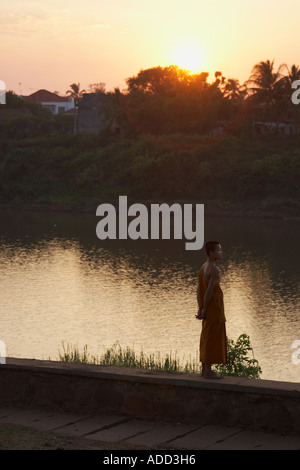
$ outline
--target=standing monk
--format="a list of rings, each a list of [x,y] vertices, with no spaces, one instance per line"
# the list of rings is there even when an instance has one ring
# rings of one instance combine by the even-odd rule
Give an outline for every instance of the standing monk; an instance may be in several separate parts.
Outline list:
[[[195,318],[202,320],[202,330],[200,340],[200,360],[202,364],[202,377],[215,379],[223,377],[210,369],[212,364],[227,363],[227,345],[225,324],[226,320],[224,310],[223,293],[219,284],[220,280],[220,269],[215,265],[222,257],[223,252],[220,243],[216,241],[206,242],[206,248],[207,260],[200,269],[198,277],[198,287],[197,294],[199,311]]]

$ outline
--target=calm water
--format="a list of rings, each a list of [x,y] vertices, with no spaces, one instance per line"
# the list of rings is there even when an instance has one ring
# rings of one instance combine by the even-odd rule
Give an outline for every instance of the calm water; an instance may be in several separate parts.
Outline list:
[[[32,213],[0,214],[0,340],[5,341],[8,356],[58,360],[58,350],[62,351],[62,343],[76,344],[81,348],[86,344],[90,353],[98,355],[117,341],[124,347],[133,347],[136,351],[168,353],[184,359],[195,359],[198,351],[201,323],[194,318],[197,309],[196,294],[198,269],[205,260],[204,251],[184,251],[184,241],[99,241],[95,233],[97,218],[91,215],[33,214]],[[272,220],[210,219],[205,218],[205,239],[213,238],[221,241],[224,252],[221,268],[227,320],[227,335],[234,340],[242,333],[249,334],[255,357],[263,370],[262,378],[299,382],[300,366],[292,363],[292,341],[300,340],[298,242],[300,237],[300,222],[295,220]]]

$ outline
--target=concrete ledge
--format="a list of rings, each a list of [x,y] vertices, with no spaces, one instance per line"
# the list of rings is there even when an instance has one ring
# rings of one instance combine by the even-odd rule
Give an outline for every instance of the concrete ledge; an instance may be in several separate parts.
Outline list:
[[[207,380],[193,374],[170,373],[115,367],[77,364],[47,361],[8,358],[6,365],[0,365],[0,406],[30,407],[93,414],[108,412],[117,412],[136,417],[148,418],[181,423],[214,424],[229,426],[246,426],[250,428],[287,433],[300,433],[300,384],[294,383],[227,377],[222,380]]]

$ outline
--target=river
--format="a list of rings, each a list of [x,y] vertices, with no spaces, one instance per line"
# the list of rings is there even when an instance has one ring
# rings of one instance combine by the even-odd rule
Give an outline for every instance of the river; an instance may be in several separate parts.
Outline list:
[[[77,345],[81,350],[86,344],[91,354],[100,355],[117,341],[124,347],[134,348],[136,352],[170,354],[184,360],[197,359],[201,322],[195,319],[197,309],[196,294],[198,270],[206,257],[204,251],[185,251],[184,240],[99,240],[96,236],[96,216],[84,214],[39,213],[25,212],[1,212],[0,217],[0,340],[5,343],[7,356],[57,360],[63,344]],[[294,341],[300,340],[299,293],[300,280],[298,262],[299,255],[300,221],[276,219],[205,218],[205,240],[216,239],[221,242],[224,254],[220,267],[222,273],[221,284],[224,294],[228,338],[235,340],[242,333],[249,335],[254,354],[262,369],[261,378],[297,382],[300,376],[300,363],[292,359]]]

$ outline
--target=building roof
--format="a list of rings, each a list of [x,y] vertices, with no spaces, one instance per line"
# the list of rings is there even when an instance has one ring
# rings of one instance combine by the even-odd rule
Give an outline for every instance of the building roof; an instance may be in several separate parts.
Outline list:
[[[68,97],[62,97],[54,93],[48,91],[44,89],[42,89],[35,92],[30,95],[24,96],[21,97],[26,101],[38,103],[55,102],[64,102],[68,101]]]

